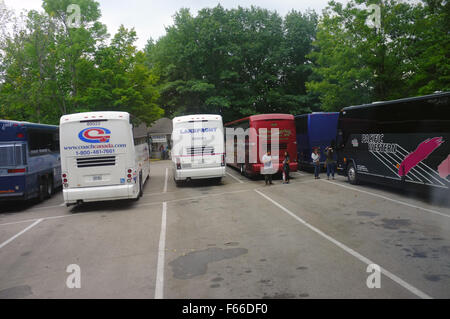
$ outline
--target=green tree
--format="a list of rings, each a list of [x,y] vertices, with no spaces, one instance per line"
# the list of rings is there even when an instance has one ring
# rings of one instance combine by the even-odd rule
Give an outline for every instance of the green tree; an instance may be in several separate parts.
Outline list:
[[[309,56],[313,61],[313,73],[307,85],[308,91],[319,95],[323,110],[337,111],[344,106],[418,95],[449,88],[449,59],[448,10],[444,11],[444,1],[429,1],[425,4],[392,0],[351,0],[345,6],[335,1],[330,1],[320,20],[317,33],[317,39]],[[366,22],[371,13],[367,8],[371,3],[380,6],[381,22],[378,28],[370,27]]]
[[[222,114],[226,120],[258,113],[297,113],[310,110],[313,103],[305,89],[305,81],[311,71],[305,56],[315,35],[316,15],[310,12],[304,14],[293,12],[284,21],[277,13],[255,7],[226,10],[220,5],[214,8],[200,10],[194,18],[187,9],[182,9],[174,16],[174,25],[167,29],[167,34],[156,42],[150,40],[146,48],[147,63],[160,77],[160,102],[168,114],[180,114],[206,112]]]

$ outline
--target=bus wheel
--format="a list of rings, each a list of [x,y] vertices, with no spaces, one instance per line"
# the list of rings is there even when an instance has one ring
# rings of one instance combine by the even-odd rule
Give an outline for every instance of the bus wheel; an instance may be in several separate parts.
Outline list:
[[[51,176],[50,175],[47,179],[47,183],[46,183],[47,185],[46,190],[47,188],[46,197],[46,198],[50,198],[53,193],[53,177]]]
[[[39,202],[43,202],[46,197],[47,187],[46,179],[45,177],[41,177],[39,183],[39,191],[38,198]]]
[[[133,200],[138,201],[142,195],[142,179],[140,174],[139,176],[139,180],[138,187],[139,187],[137,197]]]
[[[351,164],[350,164],[347,170],[347,175],[349,183],[354,185],[357,184],[358,184],[358,179],[356,169],[353,163]]]
[[[143,185],[142,176],[142,172],[139,176],[139,193],[138,197],[142,197],[143,195]]]

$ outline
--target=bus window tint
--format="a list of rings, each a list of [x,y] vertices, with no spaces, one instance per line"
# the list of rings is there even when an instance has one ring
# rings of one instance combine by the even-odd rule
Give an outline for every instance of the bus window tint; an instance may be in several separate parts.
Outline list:
[[[58,151],[59,147],[58,140],[54,134],[48,132],[44,132],[37,130],[28,130],[28,137],[29,155],[31,156],[53,152]]]

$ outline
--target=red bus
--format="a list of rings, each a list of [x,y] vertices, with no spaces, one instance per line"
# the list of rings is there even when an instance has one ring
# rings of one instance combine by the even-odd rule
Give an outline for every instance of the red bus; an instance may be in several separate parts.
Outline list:
[[[271,150],[271,129],[279,128],[279,158],[274,160],[274,168],[279,172],[281,172],[285,151],[287,151],[290,157],[290,171],[297,171],[298,167],[297,158],[297,148],[295,120],[293,115],[287,114],[263,114],[261,115],[255,115],[224,124],[225,128],[231,128],[235,129],[242,128],[244,131],[248,129],[248,133],[243,139],[239,139],[234,135],[234,141],[227,141],[227,150],[234,145],[234,156],[231,156],[231,160],[227,155],[227,164],[238,169],[244,175],[254,176],[259,175],[262,167],[260,149],[260,143],[264,143],[260,129],[267,129],[267,150]],[[238,146],[245,150],[245,159],[242,154],[238,160]],[[246,147],[241,147],[243,142]]]

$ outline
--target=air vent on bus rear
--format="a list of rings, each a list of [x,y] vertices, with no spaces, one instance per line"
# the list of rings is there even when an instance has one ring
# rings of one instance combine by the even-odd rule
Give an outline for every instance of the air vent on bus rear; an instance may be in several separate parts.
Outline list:
[[[214,153],[214,147],[210,146],[205,146],[201,147],[191,147],[187,148],[187,155],[209,155]]]
[[[77,167],[80,168],[88,167],[105,166],[114,166],[115,164],[115,156],[108,156],[104,157],[95,157],[77,158]]]

